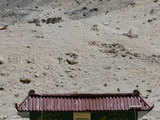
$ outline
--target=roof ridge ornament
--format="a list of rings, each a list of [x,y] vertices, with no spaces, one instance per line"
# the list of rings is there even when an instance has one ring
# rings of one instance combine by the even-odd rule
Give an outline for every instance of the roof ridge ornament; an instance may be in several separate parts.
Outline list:
[[[35,90],[32,89],[28,92],[28,96],[35,95]]]
[[[140,93],[136,88],[134,91],[133,89],[133,94],[136,95],[140,95]]]

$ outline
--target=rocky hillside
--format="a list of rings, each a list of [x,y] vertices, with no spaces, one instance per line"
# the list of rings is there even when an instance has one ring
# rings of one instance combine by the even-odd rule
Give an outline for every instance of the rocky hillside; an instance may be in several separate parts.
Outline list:
[[[14,104],[22,101],[27,96],[29,89],[34,89],[38,93],[68,93],[72,92],[93,93],[124,92],[131,92],[135,89],[137,89],[141,92],[143,97],[148,101],[150,105],[155,105],[154,109],[147,115],[153,120],[159,120],[160,102],[160,80],[160,44],[159,37],[160,25],[159,21],[160,17],[159,11],[160,11],[159,0],[103,0],[1,0],[0,3],[0,65],[0,120],[11,120],[24,119],[17,115],[17,114]]]

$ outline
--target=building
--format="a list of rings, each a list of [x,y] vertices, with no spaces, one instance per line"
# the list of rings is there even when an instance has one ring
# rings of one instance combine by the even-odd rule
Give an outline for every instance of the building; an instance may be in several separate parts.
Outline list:
[[[53,95],[46,94],[42,95],[36,94],[34,90],[31,90],[28,95],[22,103],[18,104],[16,104],[16,108],[19,113],[24,113],[28,112],[29,114],[30,120],[136,120],[140,118],[144,115],[151,110],[152,110],[153,106],[152,107],[147,104],[141,96],[139,92],[140,91],[135,90],[131,93],[99,94],[51,94]]]

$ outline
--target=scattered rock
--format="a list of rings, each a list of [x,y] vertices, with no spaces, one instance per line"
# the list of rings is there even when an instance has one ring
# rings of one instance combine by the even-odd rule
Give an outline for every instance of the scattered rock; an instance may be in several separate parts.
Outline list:
[[[128,5],[132,5],[130,6],[135,7],[136,3],[135,4],[134,0],[129,0]]]
[[[157,102],[160,102],[160,99],[158,99]]]
[[[41,39],[45,37],[42,35],[36,35],[35,37]]]
[[[158,19],[155,18],[151,18],[153,19],[148,19],[147,22],[150,23]]]
[[[3,91],[4,89],[4,88],[0,86],[0,91]]]
[[[71,65],[79,64],[77,63],[79,62],[75,60],[79,57],[78,56],[76,53],[69,52],[71,53],[66,53],[65,55],[69,57],[66,59],[66,62]]]
[[[27,78],[20,78],[20,82],[24,84],[28,84],[31,83],[31,79]]]
[[[159,0],[154,0],[153,2],[157,3]]]
[[[26,48],[31,48],[31,46],[27,45]]]
[[[129,79],[125,78],[122,80],[126,80],[125,81]]]
[[[38,73],[35,73],[34,75],[37,79],[40,75]]]
[[[60,25],[57,27],[61,28],[64,26]]]
[[[113,54],[117,54],[121,52],[125,51],[125,47],[122,45],[118,43],[109,44],[103,43],[102,42],[101,47],[104,48],[100,50],[101,52],[106,53]]]
[[[125,54],[120,55],[123,57],[124,57],[128,56]]]
[[[26,59],[26,62],[29,64],[33,63],[32,64],[34,63],[34,59]]]
[[[1,72],[0,71],[0,76],[5,76],[6,74],[7,73]]]
[[[63,59],[62,57],[58,57],[58,59],[57,57],[59,63],[60,65]]]
[[[6,30],[8,27],[8,25],[4,25],[3,27],[0,27],[0,30]]]
[[[154,13],[154,9],[151,9],[150,12],[150,14],[153,14]]]
[[[148,95],[147,95],[143,98],[148,99]]]
[[[107,66],[103,68],[106,70],[110,70],[111,68],[111,66]]]
[[[137,53],[133,53],[134,58],[135,57],[139,57],[139,54]]]
[[[74,87],[75,86],[79,85],[77,83],[73,83]]]
[[[9,117],[7,115],[0,115],[0,120],[5,120]]]
[[[120,92],[120,88],[117,88],[117,91]]]
[[[0,65],[5,63],[5,61],[3,57],[1,55],[0,57]]]
[[[90,12],[98,12],[98,8],[93,8],[88,11]]]
[[[42,24],[43,23],[46,23],[46,20],[45,19],[41,19]]]
[[[73,78],[77,77],[77,74],[73,73],[69,73],[68,76],[68,77]]]
[[[150,93],[153,91],[149,89],[150,90],[145,90]]]
[[[142,83],[146,82],[144,81],[146,80],[142,80]]]
[[[117,70],[121,70],[121,67],[117,67]]]
[[[117,30],[120,30],[120,27],[116,27]]]
[[[138,35],[137,34],[133,34],[131,29],[127,32],[129,33],[123,33],[122,35],[126,36],[130,38],[138,38]]]
[[[15,97],[19,97],[19,94],[14,94]]]
[[[80,2],[77,0],[74,1],[79,5],[80,5]]]
[[[66,53],[66,55],[72,58],[77,59],[78,57],[79,56],[75,53],[69,52],[71,53]]]
[[[84,10],[83,15],[84,17],[88,17],[89,15],[89,13],[85,11]]]
[[[78,62],[73,59],[66,59],[66,61],[68,64],[73,65],[78,64]]]
[[[104,83],[104,87],[107,87],[107,83]]]
[[[41,73],[45,76],[47,76],[47,73],[45,72]]]
[[[91,29],[94,31],[99,31],[98,26],[96,23],[95,25],[93,25]]]
[[[57,84],[54,85],[57,87],[59,87],[59,85]]]
[[[153,21],[152,19],[149,19],[147,20],[149,23]]]
[[[65,76],[61,74],[58,76],[63,77]]]
[[[91,46],[97,46],[98,45],[96,41],[90,41],[87,43]]]
[[[37,26],[42,26],[40,24],[40,20],[38,19],[34,19],[32,20],[28,20],[28,23],[33,23]]]
[[[106,16],[109,12],[108,9],[105,13]]]
[[[70,70],[65,70],[65,74],[66,72],[67,74],[71,72]]]
[[[62,17],[56,17],[52,18],[48,18],[46,21],[46,25],[47,24],[53,23],[51,24],[60,23],[62,21]]]

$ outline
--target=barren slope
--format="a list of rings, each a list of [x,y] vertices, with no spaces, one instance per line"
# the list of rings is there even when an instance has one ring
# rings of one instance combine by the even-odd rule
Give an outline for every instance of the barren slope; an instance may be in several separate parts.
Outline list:
[[[52,93],[85,92],[97,93],[112,92],[131,92],[135,89],[137,89],[141,92],[143,96],[151,105],[155,104],[153,111],[148,115],[153,119],[159,119],[160,97],[159,92],[160,80],[160,47],[159,34],[160,28],[159,17],[159,5],[151,0],[145,0],[133,1],[137,4],[130,5],[127,0],[113,0],[109,1],[105,0],[100,1],[96,0],[91,1],[87,0],[80,0],[78,3],[73,0],[57,0],[30,1],[14,0],[8,0],[9,6],[3,7],[7,2],[4,0],[0,2],[0,7],[5,8],[4,11],[15,11],[15,14],[11,13],[12,16],[1,16],[1,27],[4,24],[10,24],[6,30],[0,30],[0,61],[2,61],[0,65],[0,115],[4,116],[7,115],[7,119],[23,119],[18,116],[13,104],[22,101],[26,96],[30,89],[34,89],[39,93]],[[40,20],[55,17],[62,17],[61,21],[55,24],[50,24],[42,23]],[[37,25],[30,22],[34,19],[39,20]],[[25,15],[16,15],[20,13],[25,13]]]

